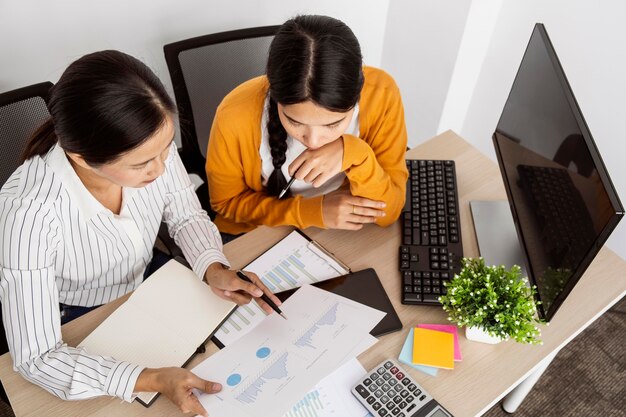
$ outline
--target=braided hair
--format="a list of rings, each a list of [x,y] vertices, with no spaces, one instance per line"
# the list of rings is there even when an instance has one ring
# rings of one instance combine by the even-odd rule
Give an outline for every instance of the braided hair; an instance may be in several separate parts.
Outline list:
[[[270,195],[277,196],[288,181],[280,170],[286,160],[287,142],[287,133],[279,118],[277,102],[283,105],[296,104],[310,100],[319,106],[334,112],[347,112],[357,104],[363,84],[362,57],[358,41],[350,28],[341,21],[327,16],[301,15],[287,21],[279,29],[270,46],[266,72],[269,83],[269,105],[267,127],[274,170],[268,179],[267,190]]]

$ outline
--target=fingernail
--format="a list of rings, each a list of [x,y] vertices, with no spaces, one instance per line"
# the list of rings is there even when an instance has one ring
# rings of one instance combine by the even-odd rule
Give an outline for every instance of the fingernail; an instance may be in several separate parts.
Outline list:
[[[386,208],[386,203],[382,202],[380,203],[380,207],[384,208],[385,206]]]
[[[258,289],[254,291],[254,295],[257,297],[261,297],[263,294],[264,293],[260,290]]]
[[[213,386],[213,390],[217,391],[222,389],[222,385],[219,383],[214,383]]]
[[[231,296],[231,292],[229,291],[224,291],[224,294],[226,297],[230,297]]]

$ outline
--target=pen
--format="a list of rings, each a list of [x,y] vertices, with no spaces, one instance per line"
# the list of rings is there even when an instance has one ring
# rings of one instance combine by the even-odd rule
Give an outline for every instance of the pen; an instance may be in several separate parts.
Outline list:
[[[285,319],[287,319],[287,318],[277,305],[264,293],[263,294],[260,298],[265,302],[277,313]],[[247,275],[241,271],[237,271],[236,273],[239,278],[250,283],[253,283]]]
[[[296,180],[295,173],[294,174],[289,181],[281,191],[278,197],[278,199],[281,199],[283,196],[289,189],[295,180],[295,178]]]

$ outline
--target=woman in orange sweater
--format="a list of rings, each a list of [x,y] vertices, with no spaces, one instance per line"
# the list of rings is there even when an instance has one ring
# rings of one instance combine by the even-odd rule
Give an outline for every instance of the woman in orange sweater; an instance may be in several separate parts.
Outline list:
[[[304,15],[287,21],[281,26],[270,47],[266,74],[243,83],[226,96],[217,110],[210,135],[206,166],[212,207],[217,212],[216,223],[222,234],[240,234],[261,225],[273,226],[286,225],[357,230],[368,222],[386,226],[397,220],[404,203],[407,174],[404,158],[407,142],[402,103],[398,88],[392,78],[381,70],[363,66],[359,43],[353,33],[343,22],[329,17]],[[292,175],[296,178],[285,197],[278,197]]]

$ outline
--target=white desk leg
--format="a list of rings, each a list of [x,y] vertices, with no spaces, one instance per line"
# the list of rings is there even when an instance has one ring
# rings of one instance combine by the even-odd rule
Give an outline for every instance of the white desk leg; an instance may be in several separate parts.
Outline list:
[[[557,350],[542,360],[536,370],[534,371],[516,387],[504,397],[502,404],[504,411],[508,413],[514,413],[521,404],[527,395],[555,357],[559,351]]]

